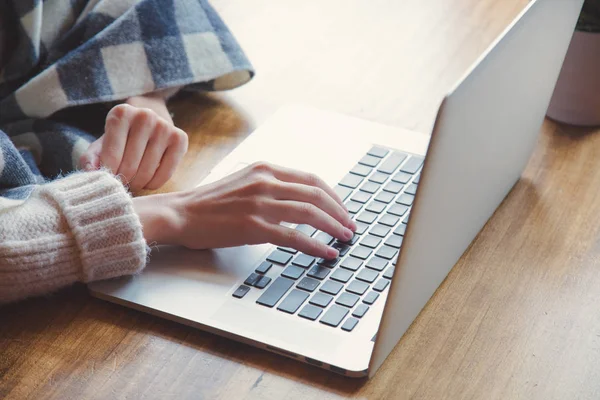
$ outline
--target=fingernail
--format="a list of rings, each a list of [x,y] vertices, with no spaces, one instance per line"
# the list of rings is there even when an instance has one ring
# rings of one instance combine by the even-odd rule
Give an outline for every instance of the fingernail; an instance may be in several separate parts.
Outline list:
[[[332,248],[328,248],[327,253],[327,259],[332,259],[337,258],[339,254],[338,250]]]
[[[344,228],[344,238],[348,240],[352,238],[353,237],[353,233],[350,229],[346,228]]]
[[[93,166],[91,162],[87,162],[84,166],[84,170],[89,171],[91,171],[93,168]]]
[[[351,220],[349,226],[349,227],[353,232],[357,230],[357,226],[355,222]]]

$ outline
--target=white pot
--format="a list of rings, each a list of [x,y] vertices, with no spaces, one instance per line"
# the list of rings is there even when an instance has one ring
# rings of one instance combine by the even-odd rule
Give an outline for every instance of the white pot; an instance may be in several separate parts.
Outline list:
[[[563,65],[547,114],[549,118],[568,124],[583,126],[593,126],[600,125],[600,33],[592,33],[575,31]]]

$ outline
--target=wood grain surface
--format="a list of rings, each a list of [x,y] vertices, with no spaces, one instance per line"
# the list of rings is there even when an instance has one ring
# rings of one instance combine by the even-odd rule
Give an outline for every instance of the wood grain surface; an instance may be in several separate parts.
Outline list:
[[[535,153],[523,177],[453,270],[372,381],[352,380],[207,333],[91,298],[81,285],[44,297],[0,308],[0,399],[403,399],[600,399],[600,155],[600,130],[570,128],[546,121]],[[173,106],[177,123],[190,134],[190,152],[166,191],[193,187],[220,160],[280,106],[295,101],[399,127],[428,131],[442,96],[526,4],[528,0],[374,0],[236,1],[216,0],[212,3],[229,25],[257,69],[253,82],[232,92],[180,99]]]

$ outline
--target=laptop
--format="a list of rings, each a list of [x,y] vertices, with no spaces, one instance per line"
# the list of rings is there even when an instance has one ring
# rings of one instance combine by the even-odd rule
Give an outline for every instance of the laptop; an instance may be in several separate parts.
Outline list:
[[[297,229],[339,249],[341,256],[334,260],[316,259],[292,249],[265,244],[196,252],[178,247],[162,246],[153,250],[150,263],[140,275],[92,283],[89,290],[97,297],[253,345],[349,377],[372,377],[519,178],[536,144],[536,140],[584,0],[533,0],[482,56],[441,102],[431,136],[302,106],[288,106],[280,110],[214,168],[202,184],[213,182],[260,159],[317,174],[330,183],[344,200],[359,228],[352,240],[343,243],[307,225],[298,225]]]

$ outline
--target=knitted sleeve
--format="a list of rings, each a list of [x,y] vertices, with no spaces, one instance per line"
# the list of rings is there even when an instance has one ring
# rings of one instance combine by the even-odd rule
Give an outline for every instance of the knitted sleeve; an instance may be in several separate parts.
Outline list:
[[[12,200],[0,197],[0,304],[50,292],[78,281],[89,282],[139,272],[145,265],[147,254],[147,246],[142,234],[141,224],[133,208],[132,200],[120,182],[107,172],[99,171],[87,173],[77,173],[56,181],[38,186],[26,200]]]

